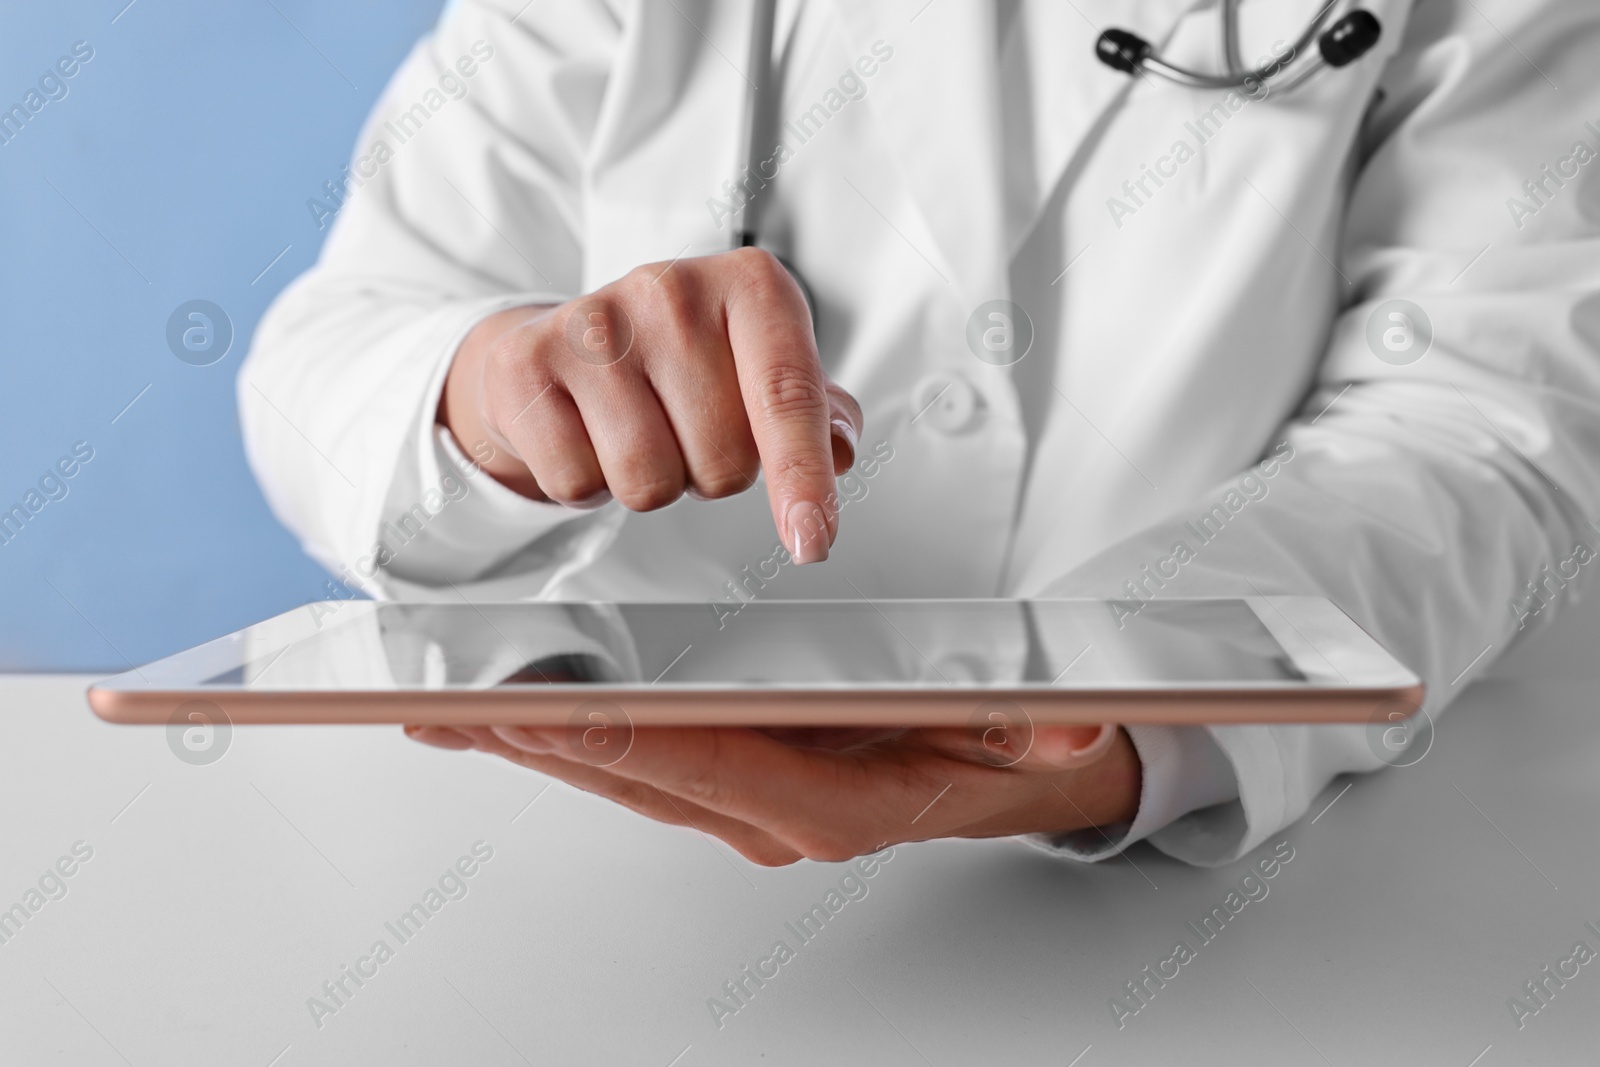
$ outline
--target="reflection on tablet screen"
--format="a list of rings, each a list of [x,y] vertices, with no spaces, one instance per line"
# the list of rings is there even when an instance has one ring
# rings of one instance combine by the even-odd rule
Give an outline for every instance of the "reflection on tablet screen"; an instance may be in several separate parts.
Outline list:
[[[787,687],[1060,686],[1299,681],[1304,677],[1247,603],[1239,600],[1143,602],[965,600],[960,601],[766,601],[749,603],[735,616],[720,615],[704,603],[432,605],[376,604],[287,647],[249,649],[243,666],[208,679],[208,685],[271,689],[398,690],[558,684]]]

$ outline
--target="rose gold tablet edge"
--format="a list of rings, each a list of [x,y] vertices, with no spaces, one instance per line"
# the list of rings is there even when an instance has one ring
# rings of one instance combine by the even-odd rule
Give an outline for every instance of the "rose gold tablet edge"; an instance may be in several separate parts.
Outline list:
[[[600,700],[621,708],[635,726],[705,725],[884,726],[964,726],[979,707],[993,701],[1015,704],[1036,723],[1073,725],[1106,722],[1145,724],[1305,723],[1365,722],[1384,707],[1408,717],[1421,706],[1426,687],[1420,682],[1406,686],[1351,689],[1008,690],[945,692],[934,690],[891,690],[874,692],[735,690],[705,691],[511,688],[497,690],[323,693],[283,691],[120,690],[91,686],[87,695],[91,709],[103,720],[119,724],[165,724],[183,702],[202,701],[215,705],[235,724],[563,725],[582,704]]]

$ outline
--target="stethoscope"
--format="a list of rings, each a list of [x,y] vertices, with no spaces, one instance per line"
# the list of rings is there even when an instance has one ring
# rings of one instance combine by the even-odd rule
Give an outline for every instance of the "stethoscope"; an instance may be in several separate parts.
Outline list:
[[[776,120],[772,89],[773,48],[777,0],[753,0],[751,48],[745,77],[752,89],[744,96],[745,165],[744,176],[761,175],[761,156],[770,143]],[[734,229],[736,247],[754,247],[757,243],[758,231],[757,206],[762,197],[750,196],[738,210],[737,223]]]
[[[777,107],[771,87],[777,0],[753,0],[751,47],[745,78],[752,88],[744,97],[745,165],[742,177],[748,181],[752,175],[759,176],[763,190],[775,176],[768,177],[762,169],[763,155],[773,143],[773,132],[777,126]],[[759,239],[759,208],[764,197],[751,194],[738,206],[734,230],[734,247],[757,247]],[[786,257],[775,254],[799,286],[815,321],[817,307],[812,289],[803,276]]]
[[[1191,88],[1255,90],[1295,68],[1285,81],[1272,81],[1279,92],[1292,90],[1325,68],[1343,68],[1370,50],[1378,42],[1382,29],[1376,17],[1364,9],[1354,9],[1324,30],[1325,24],[1340,0],[1329,0],[1294,43],[1286,58],[1249,70],[1240,59],[1237,0],[1219,0],[1225,74],[1205,74],[1163,60],[1151,43],[1128,29],[1105,29],[1096,41],[1095,54],[1104,64],[1135,77],[1147,72]],[[762,189],[771,181],[760,168],[776,124],[776,105],[772,88],[773,43],[777,0],[752,0],[753,18],[746,79],[753,89],[744,96],[744,180],[760,174]],[[734,236],[734,247],[756,247],[759,236],[758,209],[764,197],[749,195],[738,208]],[[786,264],[800,285],[814,314],[815,304],[809,287],[793,267]],[[1305,63],[1295,63],[1315,39],[1318,53]]]
[[[1323,26],[1339,0],[1331,0],[1320,10],[1290,50],[1287,57],[1254,69],[1246,69],[1240,57],[1236,0],[1219,0],[1222,44],[1226,73],[1208,74],[1176,65],[1162,58],[1151,43],[1131,31],[1113,28],[1103,31],[1095,45],[1095,55],[1108,66],[1133,76],[1148,72],[1189,88],[1255,90],[1280,75],[1316,40],[1318,53],[1284,82],[1273,85],[1279,92],[1291,91],[1323,69],[1344,67],[1369,51],[1378,42],[1382,29],[1376,17],[1364,9],[1354,9],[1323,32]]]

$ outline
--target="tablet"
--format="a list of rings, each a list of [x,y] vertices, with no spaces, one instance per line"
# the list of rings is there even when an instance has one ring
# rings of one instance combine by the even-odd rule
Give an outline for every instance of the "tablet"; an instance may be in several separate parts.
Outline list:
[[[119,723],[180,723],[194,701],[232,723],[397,723],[442,725],[563,725],[609,717],[637,725],[933,726],[978,723],[996,709],[1040,723],[1194,723],[1395,721],[1419,708],[1422,682],[1328,600],[1311,597],[1151,600],[1013,599],[696,602],[314,603],[92,686],[88,700],[98,716]]]

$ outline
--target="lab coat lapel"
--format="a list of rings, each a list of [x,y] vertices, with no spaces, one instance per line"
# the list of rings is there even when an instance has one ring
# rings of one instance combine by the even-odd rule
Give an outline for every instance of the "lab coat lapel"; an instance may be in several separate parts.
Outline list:
[[[881,66],[866,98],[937,249],[928,251],[969,304],[1008,296],[1001,173],[1002,159],[995,10],[988,0],[835,0],[850,55],[871,55],[873,42],[882,41],[894,50],[892,59]]]
[[[751,89],[744,73],[749,57],[753,5],[705,0],[675,0],[671,3],[640,3],[621,45],[613,80],[607,87],[584,169],[584,290],[592,290],[639,265],[728,250],[734,239],[729,221],[712,210],[712,200],[723,197],[723,184],[736,176],[742,163],[744,98]]]
[[[640,4],[623,45],[617,80],[607,87],[587,163],[584,284],[590,290],[644,262],[715,252],[730,247],[731,233],[708,206],[741,165],[743,98],[750,89],[743,72],[749,53],[751,4],[678,0],[671,4]],[[1006,235],[997,17],[993,0],[834,0],[846,46],[853,56],[869,55],[878,40],[895,50],[872,79],[866,99],[935,247],[920,250],[938,264],[965,304],[1007,297],[1011,244]],[[1128,78],[1092,68],[1038,104],[1058,116],[1063,137],[1048,156],[1050,170],[1040,192],[1046,197],[1090,140],[1104,111],[1130,89]],[[1182,15],[1205,0],[1128,0],[1113,7],[1115,18],[1159,43],[1166,41]],[[1083,39],[1063,43],[1064,53],[1078,52],[1091,65],[1094,27],[1078,18]]]
[[[1028,7],[1025,32],[1046,37],[1050,42],[1049,52],[1060,56],[1059,64],[1035,73],[1031,81],[1039,88],[1032,104],[1035,114],[1048,117],[1034,149],[1041,162],[1038,198],[1028,216],[1029,223],[1011,235],[1013,251],[1027,239],[1046,205],[1059,186],[1095,147],[1109,114],[1140,86],[1139,82],[1100,63],[1093,54],[1099,33],[1113,26],[1130,29],[1154,43],[1159,51],[1166,49],[1189,14],[1203,7],[1211,17],[1216,17],[1214,0],[1101,0],[1089,3],[1061,4],[1054,0],[1039,0]],[[1212,47],[1212,32],[1204,34],[1207,48]],[[1149,87],[1161,91],[1164,83]]]
[[[1005,220],[998,25],[994,0],[834,0],[851,54],[867,54],[879,39],[894,48],[893,60],[883,65],[867,98],[943,260],[964,297],[975,302],[1008,295],[1007,268],[1011,254],[1033,225],[1007,238]],[[1122,24],[1162,47],[1190,11],[1209,6],[1206,0],[1120,0],[1059,8],[1040,3],[1031,31],[1058,37],[1063,70],[1036,80],[1049,88],[1033,106],[1047,110],[1057,138],[1042,148],[1046,163],[1032,220],[1082,152],[1093,149],[1095,134],[1107,111],[1138,84],[1093,59],[1094,40],[1105,26]]]

